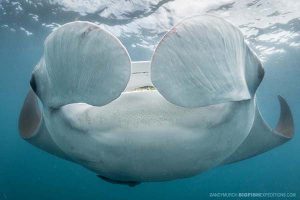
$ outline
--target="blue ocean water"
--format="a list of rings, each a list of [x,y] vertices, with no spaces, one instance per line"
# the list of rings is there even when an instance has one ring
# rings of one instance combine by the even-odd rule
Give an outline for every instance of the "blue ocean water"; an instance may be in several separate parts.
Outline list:
[[[300,137],[298,133],[298,126],[300,122],[300,5],[298,0],[253,0],[229,1],[231,0],[211,1],[157,0],[149,2],[144,0],[126,1],[101,0],[73,1],[64,0],[60,1],[25,0],[21,1],[0,0],[0,135],[0,199],[102,199],[106,200],[115,199],[211,199],[210,193],[248,192],[283,193],[296,193],[296,199],[300,199]],[[262,60],[266,73],[257,95],[259,106],[266,121],[274,127],[279,116],[279,105],[276,97],[279,93],[287,100],[293,113],[296,128],[294,138],[287,143],[273,150],[253,158],[234,164],[216,168],[192,178],[160,183],[144,183],[133,188],[121,185],[115,185],[102,181],[93,173],[80,166],[55,157],[32,146],[21,139],[18,133],[18,118],[20,110],[29,87],[29,81],[32,70],[39,60],[43,52],[43,43],[47,35],[55,28],[67,22],[78,20],[87,20],[97,23],[117,36],[126,46],[133,60],[149,60],[158,41],[167,30],[183,18],[191,14],[209,13],[223,17],[230,21],[241,29],[250,45],[256,52]]]

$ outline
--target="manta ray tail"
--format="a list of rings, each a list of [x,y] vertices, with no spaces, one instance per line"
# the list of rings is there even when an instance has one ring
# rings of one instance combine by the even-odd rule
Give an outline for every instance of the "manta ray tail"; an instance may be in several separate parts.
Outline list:
[[[260,112],[258,108],[256,108],[256,114],[253,126],[247,138],[232,155],[223,162],[225,164],[233,163],[239,161],[252,157],[265,152],[274,148],[288,141],[293,137],[294,131],[294,126],[293,117],[290,109],[286,101],[283,97],[279,96],[278,97],[281,109],[280,113],[280,117],[275,130],[271,129],[263,119]]]
[[[128,185],[128,186],[132,187],[136,186],[140,184],[140,182],[132,181],[125,181],[113,180],[109,178],[99,175],[96,176],[107,182],[114,184]]]

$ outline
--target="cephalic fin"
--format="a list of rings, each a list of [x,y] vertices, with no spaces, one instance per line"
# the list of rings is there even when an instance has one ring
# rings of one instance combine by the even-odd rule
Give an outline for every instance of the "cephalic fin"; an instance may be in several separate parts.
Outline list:
[[[44,54],[40,61],[33,71],[31,83],[32,88],[41,100],[44,106],[55,109],[68,104],[77,103],[86,103],[95,106],[103,106],[118,98],[125,89],[129,80],[131,72],[131,61],[127,51],[120,41],[114,36],[97,25],[89,22],[77,21],[63,25],[50,34],[47,38],[44,45]]]
[[[170,102],[179,106],[192,108],[234,101],[240,101],[254,98],[256,90],[263,78],[264,72],[261,62],[245,41],[241,31],[235,26],[223,19],[213,16],[207,15],[188,17],[173,27],[163,38],[158,45],[153,55],[151,63],[151,77],[153,84],[161,94]]]

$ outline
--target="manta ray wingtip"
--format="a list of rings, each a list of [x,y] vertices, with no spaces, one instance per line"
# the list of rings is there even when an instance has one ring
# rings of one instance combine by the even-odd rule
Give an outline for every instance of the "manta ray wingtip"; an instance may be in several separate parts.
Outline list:
[[[280,117],[277,124],[276,128],[276,132],[284,137],[288,138],[292,138],[294,134],[294,122],[292,113],[290,108],[288,104],[284,98],[280,95],[277,96],[280,104]]]

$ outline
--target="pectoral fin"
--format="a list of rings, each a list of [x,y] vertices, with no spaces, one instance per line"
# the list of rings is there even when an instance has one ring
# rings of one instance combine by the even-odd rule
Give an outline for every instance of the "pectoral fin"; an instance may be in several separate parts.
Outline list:
[[[19,131],[22,138],[33,145],[47,152],[62,158],[69,160],[71,160],[55,143],[51,137],[45,124],[43,117],[43,113],[42,113],[38,104],[38,100],[36,94],[30,89],[24,102],[23,107],[20,114],[19,121]]]
[[[286,101],[281,96],[277,96],[279,100],[281,109],[280,116],[276,129],[272,130],[263,119],[260,112],[258,108],[256,108],[256,115],[254,123],[252,128],[247,138],[232,155],[223,162],[223,164],[227,164],[232,163],[252,157],[265,152],[274,148],[288,141],[293,137],[294,131],[294,126],[293,117],[290,109]]]

